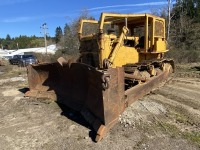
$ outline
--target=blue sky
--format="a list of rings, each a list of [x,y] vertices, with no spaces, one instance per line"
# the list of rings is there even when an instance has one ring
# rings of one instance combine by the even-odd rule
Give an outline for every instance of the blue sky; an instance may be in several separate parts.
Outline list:
[[[68,21],[69,23],[80,14],[81,10],[87,9],[90,15],[95,17],[98,20],[101,12],[108,12],[131,13],[147,13],[154,9],[161,8],[165,6],[168,0],[112,0],[68,0],[0,0],[0,38],[5,38],[8,33],[12,37],[16,37],[20,35],[24,35],[31,36],[31,35],[42,36],[40,27],[43,23],[47,23],[48,28],[48,32],[50,36],[55,36],[55,29],[59,26],[63,28]]]

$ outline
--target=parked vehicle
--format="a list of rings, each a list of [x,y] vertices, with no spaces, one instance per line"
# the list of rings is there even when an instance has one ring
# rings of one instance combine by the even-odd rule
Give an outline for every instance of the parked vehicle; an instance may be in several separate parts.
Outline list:
[[[17,62],[21,59],[22,55],[14,55],[13,57],[9,59],[10,64],[14,65],[17,64],[19,63]]]
[[[28,56],[30,57],[25,57],[21,59],[20,60],[18,64],[18,66],[23,67],[27,66],[31,64],[37,64],[37,60],[35,56],[31,55]]]
[[[21,66],[26,66],[30,64],[36,64],[37,62],[37,60],[35,56],[31,55],[14,55],[13,58],[12,58],[9,60],[10,64]]]

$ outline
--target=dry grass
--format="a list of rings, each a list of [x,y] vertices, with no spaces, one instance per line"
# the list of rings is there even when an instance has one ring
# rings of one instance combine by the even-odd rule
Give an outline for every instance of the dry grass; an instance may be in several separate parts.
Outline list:
[[[6,77],[7,78],[19,76],[26,76],[27,72],[27,68],[25,67],[19,67],[15,65],[12,65],[8,64],[4,66],[2,66],[2,69],[3,67],[2,72],[7,72],[0,75],[2,79],[3,78]]]

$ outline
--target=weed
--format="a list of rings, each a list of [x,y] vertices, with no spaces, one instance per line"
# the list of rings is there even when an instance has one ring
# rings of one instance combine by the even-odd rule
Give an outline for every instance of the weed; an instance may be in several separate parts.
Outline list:
[[[199,146],[200,144],[200,133],[198,132],[193,131],[191,132],[186,132],[182,133],[182,134],[184,138],[194,142],[198,144]]]

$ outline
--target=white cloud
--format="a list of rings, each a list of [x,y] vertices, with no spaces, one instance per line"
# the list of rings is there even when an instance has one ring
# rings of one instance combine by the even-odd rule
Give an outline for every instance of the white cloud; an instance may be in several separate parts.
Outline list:
[[[48,14],[50,15],[42,16],[26,16],[11,18],[2,19],[0,22],[5,23],[13,23],[24,22],[28,22],[41,19],[54,18],[62,18],[66,16],[66,14]]]
[[[113,12],[120,13],[121,12],[131,10],[129,9],[123,8],[125,9],[107,9],[102,11],[102,10],[91,11],[90,14],[94,15],[95,14],[99,14],[103,12]]]
[[[98,7],[91,8],[87,9],[90,13],[90,14],[95,15],[95,16],[100,14],[102,12],[117,12],[121,13],[124,12],[131,13],[133,12],[131,7],[136,7],[153,6],[158,6],[167,4],[167,1],[164,1],[160,2],[153,2],[143,3],[133,4],[117,5],[113,5]],[[79,15],[79,12],[78,14],[76,10],[75,12],[61,14],[55,13],[54,15],[54,13],[44,16],[34,16],[26,17],[22,16],[22,17],[11,18],[7,18],[3,20],[0,21],[0,22],[5,23],[11,23],[24,22],[28,22],[34,20],[48,18],[56,17],[54,18],[63,17],[74,17]],[[31,1],[33,0],[0,0],[0,5],[7,5],[11,4],[22,3]],[[139,10],[135,10],[134,13],[147,13],[151,11],[149,10],[145,10],[141,11]]]
[[[11,23],[22,22],[26,22],[40,18],[38,17],[17,17],[15,18],[5,19],[0,22],[7,23]]]
[[[88,9],[89,11],[98,10],[110,8],[114,8],[125,7],[135,7],[150,6],[156,6],[163,5],[167,4],[167,1],[162,1],[164,2],[151,2],[147,3],[133,4],[118,5],[103,6],[101,7],[96,7]]]

